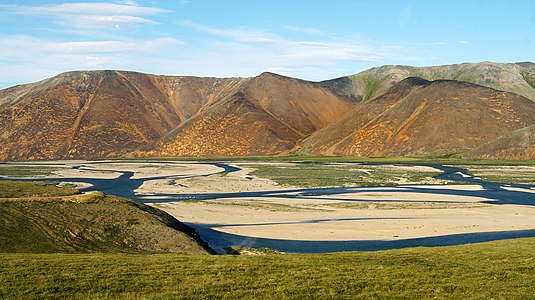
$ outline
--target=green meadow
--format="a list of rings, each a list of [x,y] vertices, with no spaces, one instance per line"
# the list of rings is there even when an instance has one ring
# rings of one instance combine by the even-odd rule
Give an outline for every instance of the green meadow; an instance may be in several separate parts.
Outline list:
[[[0,253],[0,299],[108,299],[115,298],[138,299],[235,299],[239,298],[256,299],[370,299],[378,298],[413,299],[417,298],[450,299],[532,299],[535,294],[535,237],[459,246],[430,248],[417,248],[372,252],[356,252],[306,255],[290,254],[274,254],[254,256],[205,256],[166,254],[18,254]]]

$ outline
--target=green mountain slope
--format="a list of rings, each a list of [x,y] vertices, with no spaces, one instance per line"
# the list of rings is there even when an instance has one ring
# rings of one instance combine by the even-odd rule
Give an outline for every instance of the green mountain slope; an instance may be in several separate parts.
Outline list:
[[[437,80],[452,80],[468,82],[488,87],[499,90],[511,92],[521,95],[535,102],[535,64],[530,62],[514,63],[503,63],[483,62],[481,63],[466,63],[440,66],[420,67],[389,65],[374,68],[349,76],[323,82],[324,85],[338,91],[343,94],[367,101],[381,94],[389,89],[394,84],[408,77],[419,77],[430,81]]]

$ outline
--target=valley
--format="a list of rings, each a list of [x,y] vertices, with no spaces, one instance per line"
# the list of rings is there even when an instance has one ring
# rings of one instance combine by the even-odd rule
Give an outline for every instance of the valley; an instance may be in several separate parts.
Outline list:
[[[535,298],[535,60],[534,52],[535,1],[165,1],[131,0],[63,1],[5,1],[0,6],[0,299],[530,299]]]
[[[277,285],[276,295],[311,295],[332,299],[334,294],[416,298],[423,291],[444,298],[489,295],[520,296],[533,294],[532,246],[535,235],[535,106],[534,63],[507,64],[484,62],[430,67],[383,66],[335,79],[315,83],[267,72],[249,78],[223,78],[156,75],[114,70],[66,72],[41,81],[0,90],[0,256],[8,267],[0,270],[0,298],[87,298],[87,293],[95,298],[196,297],[236,298],[273,296],[272,283]],[[393,281],[405,287],[390,287]]]
[[[50,173],[31,178],[10,178],[14,180],[33,180],[63,182],[80,187],[82,192],[98,191],[117,196],[128,197],[163,210],[198,231],[202,239],[220,253],[229,246],[264,247],[286,252],[309,253],[344,251],[390,249],[417,246],[435,246],[461,244],[535,235],[535,212],[535,168],[531,166],[465,166],[356,163],[250,162],[245,161],[228,163],[169,161],[108,161],[54,161],[34,163],[10,163],[0,165],[0,171],[16,167],[54,170]],[[513,175],[503,183],[487,181],[470,174],[468,169],[487,177],[505,168],[518,171],[518,181]]]

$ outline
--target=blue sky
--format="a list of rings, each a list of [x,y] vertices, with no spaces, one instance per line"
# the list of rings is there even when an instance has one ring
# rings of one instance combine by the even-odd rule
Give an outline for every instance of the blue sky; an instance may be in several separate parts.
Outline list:
[[[159,74],[228,77],[249,77],[268,71],[309,80],[323,80],[356,73],[368,68],[388,64],[396,64],[420,66],[487,61],[506,62],[535,61],[535,0],[500,1],[359,1],[344,0],[316,1],[312,0],[258,1],[236,0],[98,1],[69,2],[61,1],[18,1],[0,0],[0,88],[40,80],[69,70],[106,69],[117,69]]]

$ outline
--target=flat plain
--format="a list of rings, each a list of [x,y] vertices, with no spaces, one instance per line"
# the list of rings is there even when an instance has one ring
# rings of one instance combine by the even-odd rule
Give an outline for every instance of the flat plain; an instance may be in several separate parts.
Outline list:
[[[535,291],[534,228],[535,166],[463,164],[458,166],[431,164],[369,163],[258,161],[236,161],[224,163],[183,161],[109,161],[59,161],[0,164],[0,175],[23,181],[42,181],[31,189],[4,184],[0,195],[5,198],[43,196],[51,190],[62,197],[82,197],[73,188],[90,194],[97,190],[110,194],[129,197],[165,211],[197,230],[212,248],[220,252],[233,248],[243,255],[188,255],[147,251],[143,254],[102,252],[73,254],[0,253],[0,298],[15,299],[69,298],[190,299],[280,298],[284,299],[373,298],[504,298],[529,299]],[[258,249],[265,246],[276,250]]]
[[[448,245],[457,239],[459,244],[531,235],[535,221],[535,188],[535,166],[474,165],[448,166],[433,164],[312,162],[278,162],[246,161],[226,163],[163,161],[109,161],[45,162],[37,164],[5,164],[0,167],[0,174],[11,175],[18,166],[17,176],[38,176],[42,180],[52,180],[80,187],[85,191],[98,190],[119,196],[130,197],[165,211],[196,230],[217,251],[224,252],[224,248],[233,246],[266,247],[285,252],[320,252],[387,249],[427,245]]]

